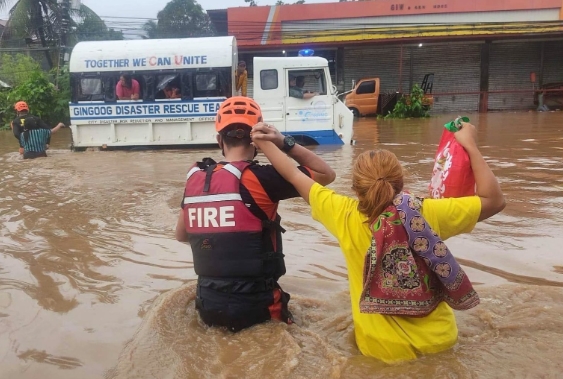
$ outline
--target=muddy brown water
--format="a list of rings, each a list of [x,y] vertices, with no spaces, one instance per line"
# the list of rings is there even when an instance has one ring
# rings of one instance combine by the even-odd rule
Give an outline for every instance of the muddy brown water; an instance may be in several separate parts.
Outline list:
[[[55,379],[80,378],[559,378],[563,377],[563,113],[508,113],[469,116],[478,127],[481,149],[498,177],[509,202],[504,212],[481,224],[470,234],[449,239],[449,245],[479,290],[483,304],[468,312],[457,312],[460,340],[453,350],[397,365],[388,365],[360,355],[354,342],[345,263],[334,239],[310,217],[306,204],[300,198],[285,202],[280,209],[284,222],[288,273],[280,282],[293,295],[291,307],[298,324],[290,326],[275,323],[263,324],[235,335],[203,326],[194,311],[194,273],[190,248],[172,238],[186,172],[192,162],[205,156],[219,156],[218,150],[131,151],[71,153],[69,149],[70,135],[67,129],[56,135],[48,158],[25,162],[18,157],[16,140],[6,131],[0,135],[0,379],[30,378]],[[332,188],[350,195],[350,166],[356,154],[374,147],[387,148],[396,153],[409,170],[409,187],[414,193],[425,194],[442,124],[453,117],[445,115],[426,120],[384,121],[371,118],[359,120],[355,127],[356,146],[315,149],[339,174]]]

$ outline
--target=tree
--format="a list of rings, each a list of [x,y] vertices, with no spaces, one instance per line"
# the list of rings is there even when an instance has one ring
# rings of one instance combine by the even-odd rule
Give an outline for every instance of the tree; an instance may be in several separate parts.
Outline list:
[[[156,34],[160,38],[178,38],[193,37],[212,36],[214,32],[208,16],[200,5],[196,0],[172,0],[157,15],[158,20],[156,30],[153,25],[149,21],[144,28],[147,34],[152,33]]]
[[[40,116],[47,122],[53,124],[60,121],[70,122],[68,104],[71,98],[69,71],[65,68],[59,70],[55,69],[48,73],[42,70],[37,62],[30,57],[22,54],[12,55],[5,54],[0,59],[0,79],[9,76],[12,87],[3,91],[0,97],[0,129],[9,129],[9,123],[15,117],[14,104],[18,101],[26,101],[32,109],[33,114]],[[53,83],[58,76],[59,88],[58,90]]]
[[[155,21],[151,20],[149,21],[148,21],[144,24],[143,29],[146,34],[147,35],[143,38],[153,39],[158,38],[159,33],[158,32],[158,25]]]
[[[249,3],[249,6],[257,6],[257,4],[255,0],[243,0],[247,3]]]
[[[14,45],[18,46],[18,40],[22,45],[25,38],[31,40],[37,38],[40,40],[41,46],[45,48],[58,46],[60,41],[60,32],[63,19],[63,14],[60,4],[57,0],[17,0],[9,12],[9,18],[1,38],[2,45]],[[88,17],[96,18],[102,21],[91,9],[82,4],[79,10],[71,10],[71,17],[77,17],[81,19]],[[48,50],[45,50],[45,57],[50,69],[54,66],[51,54]],[[14,0],[0,0],[0,9],[4,9],[10,4],[14,3]]]
[[[16,87],[29,78],[30,72],[39,71],[41,66],[32,58],[23,54],[17,54],[13,55],[9,54],[2,54],[0,57],[0,80],[1,80],[9,84],[13,87]]]
[[[72,33],[77,41],[88,41],[111,40],[120,40],[124,39],[123,32],[108,28],[104,21],[91,15],[86,15],[81,22],[77,24]]]

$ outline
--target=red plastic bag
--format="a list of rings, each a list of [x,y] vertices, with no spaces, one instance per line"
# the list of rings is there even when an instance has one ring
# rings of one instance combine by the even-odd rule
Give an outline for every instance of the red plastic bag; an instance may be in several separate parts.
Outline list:
[[[434,199],[441,198],[445,198],[471,196],[475,195],[475,180],[468,154],[455,138],[454,133],[444,129],[437,151],[431,180],[429,187],[430,195]]]

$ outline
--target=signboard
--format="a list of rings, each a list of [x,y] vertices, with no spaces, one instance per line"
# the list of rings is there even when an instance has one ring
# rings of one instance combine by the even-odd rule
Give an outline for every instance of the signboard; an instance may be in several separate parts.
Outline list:
[[[207,55],[198,55],[190,56],[177,55],[173,56],[154,56],[134,58],[130,59],[126,58],[120,59],[83,59],[82,66],[85,71],[91,71],[95,69],[106,69],[110,68],[130,70],[135,69],[158,68],[165,69],[182,68],[204,66],[208,63],[208,59]]]
[[[182,102],[178,101],[162,102],[153,102],[149,103],[143,102],[103,103],[70,103],[71,124],[100,124],[123,123],[176,122],[190,122],[213,121],[221,104],[225,99],[219,99]]]
[[[236,40],[232,37],[202,37],[200,38],[138,40],[96,41],[79,42],[73,49],[70,61],[70,71],[74,73],[95,72],[124,72],[161,70],[172,69],[230,68],[234,72],[237,55]]]

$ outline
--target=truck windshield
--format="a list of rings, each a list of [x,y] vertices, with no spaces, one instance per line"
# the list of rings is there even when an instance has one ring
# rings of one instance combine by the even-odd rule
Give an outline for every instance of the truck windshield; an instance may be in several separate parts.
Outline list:
[[[295,78],[296,87],[301,89],[306,92],[317,92],[321,95],[326,95],[327,93],[325,77],[325,73],[324,69],[303,69],[299,70],[289,70],[289,78]],[[288,83],[290,82],[288,79]]]

